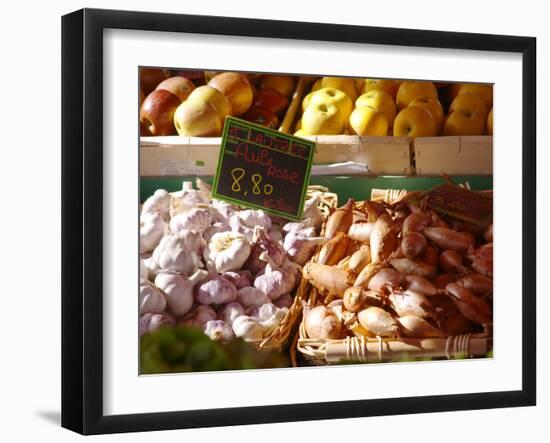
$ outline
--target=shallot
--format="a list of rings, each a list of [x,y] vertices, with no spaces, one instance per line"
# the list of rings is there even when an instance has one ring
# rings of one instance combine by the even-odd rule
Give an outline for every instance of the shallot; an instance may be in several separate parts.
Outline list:
[[[488,303],[481,298],[476,296],[467,289],[455,283],[449,283],[446,288],[447,293],[452,296],[454,302],[457,308],[464,317],[473,322],[480,325],[492,324],[492,310]]]
[[[399,336],[399,327],[397,323],[389,313],[383,309],[378,307],[370,307],[359,312],[357,315],[358,320],[360,324],[367,332],[370,336],[391,337]]]
[[[408,274],[417,275],[428,278],[431,278],[435,277],[436,271],[435,267],[423,262],[417,261],[412,260],[408,258],[396,258],[390,260],[390,263],[395,269],[403,274]]]
[[[331,239],[336,233],[341,232],[347,233],[353,221],[353,214],[354,200],[350,198],[345,205],[340,208],[336,209],[328,218],[325,229],[325,237]]]
[[[388,214],[384,214],[377,219],[372,230],[370,238],[370,242],[372,261],[376,263],[377,262],[386,260],[390,256],[394,249],[397,242],[397,233],[393,228],[392,219]]]
[[[414,259],[418,256],[423,253],[427,246],[427,241],[425,237],[421,234],[417,232],[411,232],[403,237],[401,244],[401,248],[405,257],[410,259]]]
[[[441,268],[444,271],[449,273],[457,271],[462,264],[462,257],[456,250],[449,249],[442,252],[439,257],[439,264]]]
[[[412,315],[406,315],[408,316],[403,316],[398,319],[400,325],[403,333],[407,337],[420,338],[439,337],[444,337],[447,335],[439,329],[430,324],[429,322],[422,318],[418,316]]]
[[[451,249],[463,253],[468,251],[473,245],[471,237],[465,233],[455,231],[449,228],[439,227],[432,227],[424,229],[424,235],[442,249]]]

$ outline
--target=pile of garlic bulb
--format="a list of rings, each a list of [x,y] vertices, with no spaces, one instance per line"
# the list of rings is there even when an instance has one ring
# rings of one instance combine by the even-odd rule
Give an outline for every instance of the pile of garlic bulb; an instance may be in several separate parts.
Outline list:
[[[140,335],[166,325],[183,325],[199,327],[213,340],[226,341],[238,336],[250,341],[267,337],[281,324],[293,302],[293,294],[301,276],[301,268],[314,253],[317,245],[326,243],[326,238],[317,236],[323,220],[318,205],[320,196],[316,195],[305,202],[303,221],[289,222],[281,218],[271,217],[262,210],[243,209],[223,201],[211,198],[209,185],[197,178],[197,190],[188,182],[183,182],[182,190],[172,193],[159,189],[144,202],[140,218]]]

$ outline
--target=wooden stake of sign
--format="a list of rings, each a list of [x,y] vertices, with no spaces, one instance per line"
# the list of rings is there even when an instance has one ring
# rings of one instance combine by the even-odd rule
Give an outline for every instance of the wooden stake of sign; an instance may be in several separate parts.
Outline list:
[[[245,207],[260,209],[272,214],[293,220],[301,219],[315,147],[315,142],[284,134],[234,117],[226,117],[217,169],[212,191],[213,197]]]

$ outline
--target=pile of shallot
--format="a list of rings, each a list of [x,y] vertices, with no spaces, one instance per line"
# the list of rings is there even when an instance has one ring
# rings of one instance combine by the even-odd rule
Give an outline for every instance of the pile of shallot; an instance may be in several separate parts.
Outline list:
[[[428,338],[489,331],[492,325],[493,224],[481,226],[444,216],[431,209],[423,209],[405,201],[392,205],[371,201],[356,203],[350,200],[332,213],[326,221],[325,236],[330,240],[321,247],[317,256],[303,268],[303,275],[320,293],[316,306],[305,306],[303,323],[308,338],[339,339],[347,336]]]
[[[174,193],[158,190],[144,202],[140,218],[140,335],[166,325],[184,325],[200,327],[213,340],[225,341],[239,336],[249,341],[267,337],[279,326],[293,303],[293,293],[301,277],[301,268],[310,258],[318,246],[327,241],[317,235],[323,221],[318,205],[320,196],[316,194],[305,203],[303,221],[296,223],[269,216],[261,210],[242,209],[226,202],[211,198],[209,186],[201,180],[197,180],[198,189],[194,189],[191,182],[184,182],[182,190]]]

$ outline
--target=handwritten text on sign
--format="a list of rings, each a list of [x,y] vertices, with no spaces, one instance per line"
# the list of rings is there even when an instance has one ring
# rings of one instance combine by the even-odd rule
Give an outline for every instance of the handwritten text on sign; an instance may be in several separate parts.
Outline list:
[[[273,214],[296,220],[301,218],[309,177],[314,150],[314,142],[294,137],[239,119],[226,117],[216,177],[214,179],[213,196],[246,207],[261,209]]]

